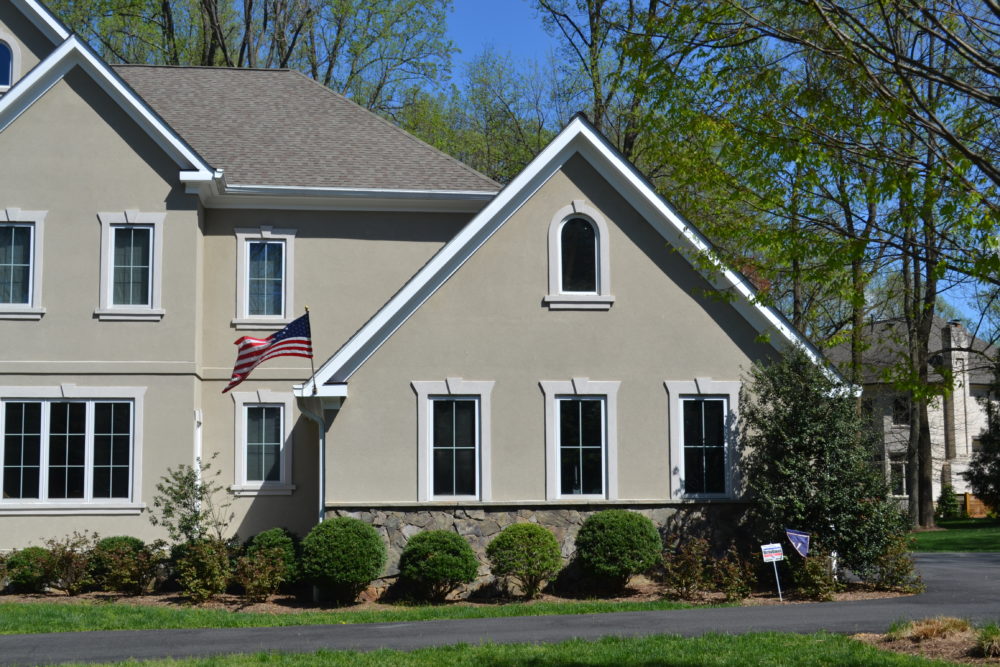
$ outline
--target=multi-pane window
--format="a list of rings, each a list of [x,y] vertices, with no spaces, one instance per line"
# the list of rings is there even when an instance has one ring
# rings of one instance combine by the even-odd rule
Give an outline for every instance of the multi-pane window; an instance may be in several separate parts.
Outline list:
[[[479,402],[474,398],[431,397],[432,486],[434,496],[478,496],[478,464],[479,426],[478,420]]]
[[[593,223],[581,218],[573,218],[563,224],[560,234],[561,292],[597,293],[598,289],[597,248],[597,234]]]
[[[152,228],[141,226],[114,226],[112,281],[112,306],[150,306],[150,282],[151,270]]]
[[[281,473],[281,454],[283,437],[282,414],[282,406],[246,406],[246,481],[251,482],[280,482],[282,478]]]
[[[900,458],[895,458],[890,460],[889,469],[889,479],[891,494],[897,496],[908,496],[907,483],[907,464],[905,460]]]
[[[3,499],[70,500],[129,499],[131,491],[131,476],[133,453],[133,403],[121,401],[41,401],[20,400],[3,402],[2,486],[0,495]]]
[[[605,465],[604,459],[605,445],[605,401],[603,397],[558,397],[558,417],[560,493],[564,495],[604,495]]]
[[[0,40],[0,88],[6,88],[11,86],[13,81],[13,52],[10,46]]]
[[[726,398],[685,398],[681,400],[682,408],[682,426],[684,469],[684,489],[687,494],[725,494],[727,490],[726,469]]]
[[[32,225],[20,224],[0,224],[0,304],[30,304],[31,298]]]
[[[284,254],[285,244],[281,241],[249,241],[247,249],[248,255],[248,269],[247,282],[248,296],[247,307],[249,316],[282,316],[284,312],[283,296],[285,271],[284,266]]]

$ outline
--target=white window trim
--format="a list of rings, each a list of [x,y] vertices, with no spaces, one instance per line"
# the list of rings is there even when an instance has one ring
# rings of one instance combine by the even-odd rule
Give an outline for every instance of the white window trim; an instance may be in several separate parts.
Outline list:
[[[250,392],[230,392],[234,402],[235,426],[234,430],[235,462],[235,483],[229,488],[238,496],[279,495],[290,495],[297,487],[291,482],[294,416],[293,410],[294,398],[290,392],[277,392],[264,389]],[[281,477],[279,481],[247,481],[246,476],[246,408],[257,406],[277,406],[282,408],[282,417],[283,439],[281,451]]]
[[[671,478],[670,483],[670,497],[674,499],[692,498],[705,499],[734,497],[736,489],[740,488],[739,465],[739,452],[736,443],[736,427],[739,410],[739,394],[741,383],[737,381],[715,381],[710,378],[701,377],[691,381],[664,381],[668,397],[668,424]],[[722,494],[689,494],[684,491],[683,486],[682,472],[684,468],[683,447],[683,426],[682,399],[687,397],[704,398],[720,397],[727,399],[725,458],[726,464],[726,492]]]
[[[617,397],[620,381],[592,381],[588,378],[574,378],[569,381],[543,381],[539,383],[544,394],[545,404],[546,482],[546,500],[575,499],[583,500],[594,499],[617,500],[619,496],[618,478]],[[566,396],[599,396],[605,398],[605,435],[604,466],[606,473],[604,495],[582,495],[576,494],[562,495],[559,476],[559,443],[557,399]]]
[[[238,228],[234,230],[237,243],[236,317],[232,320],[231,325],[238,329],[278,330],[293,320],[290,314],[295,312],[294,289],[295,264],[294,259],[294,241],[297,229],[277,229],[270,226],[262,226],[257,228]],[[284,243],[283,282],[283,311],[281,316],[269,316],[249,315],[249,281],[248,277],[249,265],[249,241],[279,241]]]
[[[32,227],[31,269],[30,273],[29,302],[25,304],[0,304],[0,319],[39,320],[46,312],[41,304],[43,271],[42,266],[43,255],[44,221],[48,211],[26,211],[16,208],[7,208],[0,211],[0,222],[7,223],[28,225]],[[4,37],[0,33],[0,40]]]
[[[0,499],[0,516],[71,514],[138,514],[145,506],[141,501],[143,434],[143,399],[147,387],[82,387],[69,383],[56,386],[43,386],[37,387],[15,386],[0,387],[0,402],[63,399],[108,400],[131,401],[133,406],[133,419],[131,477],[130,496],[126,499],[101,499],[83,502],[78,499],[60,500]],[[5,410],[0,410],[0,433],[5,432]],[[0,470],[3,465],[3,449],[0,447]],[[88,463],[88,471],[93,470]]]
[[[0,85],[0,95],[6,92],[16,83],[20,76],[21,60],[20,50],[17,42],[11,34],[0,27],[0,42],[10,48],[12,57],[11,70],[11,86]]]
[[[99,308],[95,310],[95,316],[102,321],[160,321],[165,313],[162,307],[162,280],[163,224],[167,213],[148,213],[135,210],[128,210],[120,212],[99,212],[98,217],[101,227],[101,263]],[[113,283],[114,227],[123,225],[149,227],[152,231],[152,246],[150,276],[150,302],[149,306],[114,305],[112,297]]]
[[[412,381],[411,385],[417,395],[418,484],[417,493],[419,501],[442,500],[452,501],[471,500],[486,502],[492,500],[491,447],[491,393],[496,381],[471,381],[452,377],[442,381]],[[479,444],[477,480],[478,496],[433,496],[432,447],[430,402],[432,396],[474,397],[478,399]]]
[[[603,217],[598,210],[581,200],[574,200],[572,203],[558,210],[551,220],[548,232],[548,293],[542,300],[551,310],[609,310],[615,299],[610,290],[610,257],[608,227]],[[583,218],[594,225],[598,243],[597,282],[597,293],[563,292],[561,282],[561,232],[564,223],[573,218]]]

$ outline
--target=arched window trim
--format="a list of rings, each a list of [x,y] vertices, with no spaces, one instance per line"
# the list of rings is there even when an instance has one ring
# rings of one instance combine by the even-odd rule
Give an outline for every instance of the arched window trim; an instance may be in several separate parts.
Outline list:
[[[581,200],[574,200],[572,203],[559,209],[551,219],[548,234],[548,295],[542,300],[550,309],[609,310],[614,301],[610,287],[610,265],[609,238],[607,225],[602,215],[593,207]],[[575,218],[584,219],[594,226],[597,239],[597,293],[563,292],[561,282],[561,236],[563,225],[568,221]]]
[[[7,92],[16,82],[20,75],[20,68],[21,62],[20,51],[17,44],[12,35],[1,29],[0,30],[0,45],[6,46],[11,51],[11,72],[10,85],[4,85],[0,84],[0,94]]]

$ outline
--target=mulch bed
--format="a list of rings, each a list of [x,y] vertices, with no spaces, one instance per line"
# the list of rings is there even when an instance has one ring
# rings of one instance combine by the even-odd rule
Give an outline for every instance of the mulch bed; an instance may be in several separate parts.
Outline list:
[[[986,658],[975,654],[975,646],[976,632],[966,631],[944,637],[914,641],[907,639],[889,640],[884,634],[856,634],[852,638],[883,650],[964,664],[1000,664],[1000,658]]]

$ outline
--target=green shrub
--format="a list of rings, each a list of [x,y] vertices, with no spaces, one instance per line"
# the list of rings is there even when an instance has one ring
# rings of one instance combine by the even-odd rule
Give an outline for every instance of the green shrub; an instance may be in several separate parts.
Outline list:
[[[140,595],[149,591],[155,586],[165,557],[163,541],[157,541],[147,545],[140,539],[128,536],[116,536],[103,539],[95,546],[92,555],[92,573],[96,583],[102,590],[122,593],[128,595]]]
[[[911,538],[907,536],[895,536],[887,545],[882,557],[876,562],[868,581],[879,590],[894,590],[910,593],[922,592],[924,588],[921,578],[917,572],[910,552]]]
[[[286,569],[285,553],[283,548],[279,546],[265,546],[249,550],[243,555],[236,559],[234,570],[234,580],[244,589],[243,598],[249,602],[261,602],[267,600],[270,596],[275,594],[283,580]]]
[[[260,533],[250,540],[247,546],[247,554],[264,549],[276,548],[280,549],[282,556],[282,583],[289,584],[297,583],[301,577],[301,572],[298,540],[294,535],[284,528],[273,528]]]
[[[91,574],[91,554],[96,536],[90,537],[85,534],[75,532],[61,539],[50,539],[46,541],[48,553],[48,571],[51,584],[72,596],[80,594],[94,583]]]
[[[382,574],[387,558],[385,543],[373,527],[357,519],[340,517],[326,520],[314,527],[302,542],[302,573],[310,582],[324,589],[325,593],[340,602],[353,601],[361,591]]]
[[[605,510],[593,514],[585,520],[576,538],[577,556],[585,572],[608,582],[620,590],[633,575],[649,571],[661,560],[662,541],[653,523],[643,515],[623,510]]]
[[[727,602],[734,602],[748,598],[752,593],[757,581],[754,565],[740,555],[739,551],[734,545],[729,548],[725,556],[714,563],[712,570],[712,578],[716,587],[724,594]]]
[[[175,563],[177,580],[184,595],[195,603],[201,603],[225,591],[230,577],[230,560],[229,547],[224,541],[213,539],[202,539],[185,545]]]
[[[478,572],[478,561],[474,553],[466,540],[454,532],[442,530],[433,530],[420,533],[410,538],[401,554],[400,563],[400,578],[412,586],[418,594],[430,600],[443,601],[459,584],[473,582]]]
[[[666,585],[679,599],[692,600],[700,596],[709,584],[710,573],[709,568],[709,542],[703,538],[689,538],[680,542],[676,548],[663,551],[663,580]]]
[[[813,546],[808,557],[788,560],[793,580],[799,593],[806,598],[819,601],[830,601],[839,588],[838,584],[831,569],[830,553]]]
[[[935,514],[940,519],[955,519],[962,518],[963,510],[953,486],[949,482],[942,485],[941,493],[937,502]]]
[[[536,597],[545,581],[554,577],[562,567],[562,557],[558,542],[551,532],[538,524],[530,523],[521,523],[508,526],[488,545],[486,553],[491,563],[491,573],[498,578],[510,577],[517,583],[524,595],[528,598]]]
[[[51,576],[49,566],[49,553],[44,547],[30,546],[20,550],[14,551],[8,558],[6,563],[9,585],[14,591],[21,592],[38,593],[43,591],[51,582]]]

